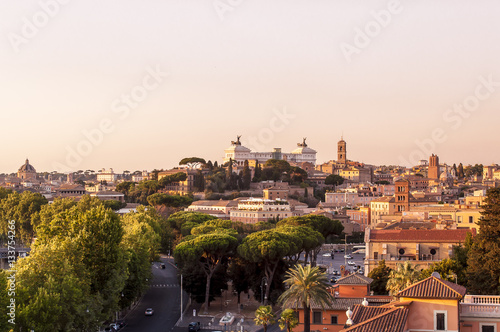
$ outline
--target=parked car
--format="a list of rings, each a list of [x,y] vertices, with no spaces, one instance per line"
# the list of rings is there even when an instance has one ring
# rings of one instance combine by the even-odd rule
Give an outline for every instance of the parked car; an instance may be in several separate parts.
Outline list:
[[[154,314],[154,310],[151,308],[147,308],[145,312],[145,315],[148,316],[152,316]]]
[[[190,323],[189,323],[188,327],[188,331],[191,332],[196,332],[200,330],[201,326],[200,322],[192,322]]]
[[[106,332],[113,332],[118,331],[112,327],[107,327],[103,330]]]
[[[126,321],[124,320],[118,320],[117,319],[116,324],[118,324],[119,327],[122,328],[126,326]]]
[[[164,263],[160,263],[160,267],[161,269],[165,269],[165,264]]]
[[[121,326],[120,325],[116,323],[112,323],[111,325],[110,323],[110,327],[114,329],[116,331],[117,331],[121,329]]]

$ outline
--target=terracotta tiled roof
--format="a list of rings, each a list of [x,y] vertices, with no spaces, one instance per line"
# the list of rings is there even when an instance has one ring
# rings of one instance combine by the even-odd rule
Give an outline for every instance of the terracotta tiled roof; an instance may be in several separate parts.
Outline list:
[[[373,279],[366,277],[356,273],[357,274],[351,274],[347,276],[341,278],[336,281],[337,286],[338,285],[368,285],[372,283]]]
[[[334,300],[331,304],[324,309],[329,310],[346,310],[349,308],[353,309],[356,305],[361,304],[364,298],[341,298],[339,297]],[[379,298],[375,297],[375,298],[366,297],[370,307],[377,307],[381,306],[386,305],[392,300],[388,297]],[[312,309],[322,309],[321,305],[312,298],[310,305]],[[297,307],[299,309],[303,309],[300,302]],[[292,307],[295,308],[295,305]]]
[[[474,230],[459,229],[445,230],[431,229],[433,230],[381,230],[375,229],[370,231],[369,241],[372,242],[434,242],[457,243],[464,242],[468,232],[474,232]]]
[[[409,310],[407,307],[400,307],[388,308],[388,310],[381,310],[382,308],[373,309],[372,307],[365,307],[358,305],[356,305],[352,315],[353,322],[356,322],[357,316],[361,316],[366,317],[366,319],[340,331],[351,332],[376,332],[381,331],[400,332],[404,332],[405,327]],[[370,316],[365,311],[374,314],[379,313],[378,315]]]
[[[352,308],[356,305],[361,304],[363,300],[363,298],[337,298],[325,309],[334,310],[347,310],[348,308]],[[311,309],[321,309],[321,306],[313,299],[311,302]]]
[[[451,282],[447,281],[432,276],[412,285],[399,292],[396,297],[421,298],[448,299],[462,299],[466,292],[466,288]]]
[[[391,310],[393,309],[393,307],[383,306],[367,306],[358,305],[351,307],[353,311],[352,319],[354,323],[354,325],[357,324],[361,323],[381,314]]]

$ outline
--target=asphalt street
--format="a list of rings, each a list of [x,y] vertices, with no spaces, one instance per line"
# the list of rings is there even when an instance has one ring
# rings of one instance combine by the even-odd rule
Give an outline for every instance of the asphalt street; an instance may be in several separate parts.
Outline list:
[[[153,278],[150,282],[150,287],[144,295],[139,303],[125,318],[127,325],[120,331],[127,332],[149,332],[172,331],[177,321],[180,317],[180,286],[177,280],[177,272],[175,267],[171,263],[172,259],[164,257],[160,260],[165,264],[165,269],[161,269],[159,262],[155,262],[152,267]],[[146,316],[145,312],[147,308],[152,308],[154,312],[153,316]],[[184,292],[183,299],[184,303],[183,308],[187,305],[188,296]]]

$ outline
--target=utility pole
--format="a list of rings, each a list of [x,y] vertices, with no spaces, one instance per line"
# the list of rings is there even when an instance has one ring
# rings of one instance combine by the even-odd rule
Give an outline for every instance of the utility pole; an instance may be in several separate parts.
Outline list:
[[[344,265],[347,269],[347,257],[346,259],[347,253],[347,234],[345,234],[345,249],[344,251],[345,265]]]

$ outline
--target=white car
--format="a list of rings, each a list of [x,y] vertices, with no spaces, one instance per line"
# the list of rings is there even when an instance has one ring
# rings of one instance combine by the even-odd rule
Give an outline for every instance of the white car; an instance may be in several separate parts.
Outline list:
[[[351,259],[354,258],[350,255],[348,254],[343,256],[345,257],[343,258],[347,259]]]
[[[348,261],[347,264],[350,265],[356,265],[355,262],[351,261]]]
[[[331,257],[331,254],[329,253],[325,253],[321,255],[324,257]]]

